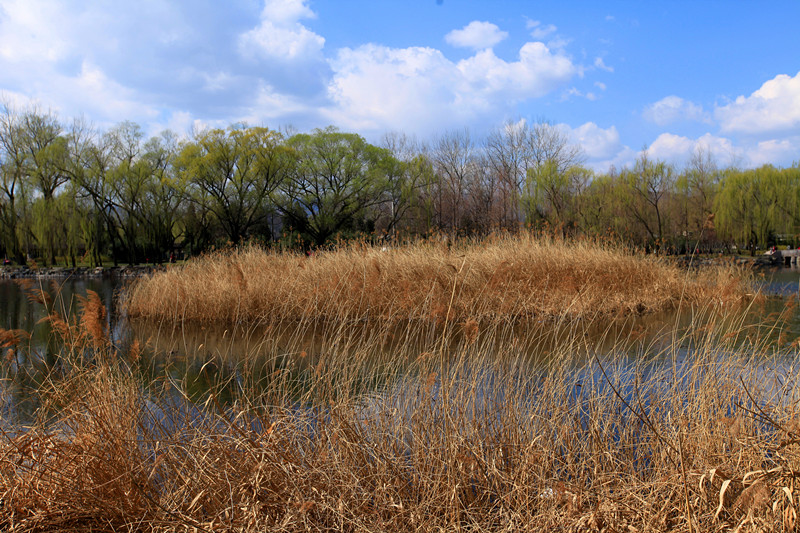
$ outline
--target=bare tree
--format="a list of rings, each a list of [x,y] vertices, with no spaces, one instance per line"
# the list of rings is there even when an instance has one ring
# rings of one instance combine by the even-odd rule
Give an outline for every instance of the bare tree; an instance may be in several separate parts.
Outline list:
[[[523,219],[520,200],[527,173],[529,161],[526,142],[528,131],[525,121],[512,122],[508,121],[500,127],[491,132],[486,140],[485,149],[488,164],[496,176],[499,188],[501,209],[501,225],[507,228],[516,228]]]
[[[470,175],[474,170],[475,147],[472,142],[468,130],[448,132],[441,136],[435,144],[432,155],[435,170],[440,179],[438,202],[438,209],[440,220],[440,228],[447,228],[454,233],[458,232],[464,212],[463,202]]]

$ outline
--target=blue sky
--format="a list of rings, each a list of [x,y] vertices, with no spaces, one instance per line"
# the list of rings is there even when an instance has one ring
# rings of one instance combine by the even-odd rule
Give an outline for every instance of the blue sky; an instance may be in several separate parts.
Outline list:
[[[681,165],[698,146],[712,153],[720,165],[757,166],[768,162],[785,167],[800,159],[800,38],[797,33],[800,2],[674,1],[560,2],[436,0],[202,0],[117,2],[113,1],[0,0],[0,93],[5,102],[20,108],[31,104],[57,112],[64,121],[82,115],[101,130],[123,120],[138,121],[149,135],[168,128],[187,136],[193,127],[226,126],[234,122],[305,131],[329,125],[361,134],[376,144],[385,132],[400,131],[426,142],[449,130],[468,129],[476,142],[506,121],[545,120],[558,125],[584,148],[587,164],[599,171],[631,164],[644,146],[652,156]]]

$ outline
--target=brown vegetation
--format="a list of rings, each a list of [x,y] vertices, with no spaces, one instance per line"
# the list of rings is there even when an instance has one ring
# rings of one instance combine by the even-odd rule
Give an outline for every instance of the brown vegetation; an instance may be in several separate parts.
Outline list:
[[[687,332],[666,331],[666,343],[648,342],[629,352],[634,337],[613,340],[611,349],[578,327],[555,339],[540,339],[541,329],[510,329],[500,319],[481,324],[472,318],[444,331],[433,321],[415,321],[403,339],[385,320],[361,328],[325,327],[312,345],[305,338],[313,317],[278,329],[295,342],[287,345],[256,338],[251,351],[226,360],[219,352],[200,362],[200,374],[210,376],[211,386],[198,396],[189,390],[190,379],[155,373],[156,359],[136,341],[123,350],[110,343],[96,295],[89,294],[74,321],[51,315],[55,330],[70,339],[38,387],[39,420],[29,428],[6,429],[0,444],[0,528],[5,530],[180,531],[653,531],[793,531],[800,500],[794,481],[800,473],[800,428],[796,411],[796,377],[787,362],[796,352],[777,351],[772,343],[778,330],[748,325],[742,313],[722,314],[712,305],[694,313]],[[481,250],[468,248],[437,256],[445,265],[428,275],[449,271],[451,319],[461,313],[459,279],[471,279],[469,273],[493,271],[470,259]],[[303,271],[318,262],[344,269],[348,260],[362,266],[382,257],[378,251],[351,249],[309,260],[247,251],[234,257],[293,263]],[[391,252],[375,271],[380,277],[391,264],[403,271],[431,256],[423,246]],[[635,283],[647,265],[658,273],[671,273],[668,266],[593,247],[596,261],[605,254],[632,265],[627,283]],[[250,282],[244,260],[227,266],[220,255],[214,268],[241,270],[241,277],[219,279],[246,294]],[[547,362],[523,355],[540,343],[547,343]],[[20,334],[1,332],[6,349],[19,349]],[[535,257],[538,243],[516,243],[518,254]],[[484,246],[491,258],[512,245],[505,241]],[[8,380],[25,369],[5,365]],[[569,323],[572,305],[554,319]],[[778,323],[794,311],[789,305]]]
[[[484,323],[498,320],[543,319],[558,317],[589,318],[600,315],[654,312],[675,308],[682,301],[693,304],[706,303],[723,306],[744,302],[747,289],[745,274],[729,269],[711,269],[691,274],[660,259],[631,253],[617,246],[583,242],[565,242],[530,236],[503,236],[449,247],[439,242],[424,242],[387,250],[364,245],[351,245],[307,258],[296,254],[265,251],[255,247],[217,252],[136,282],[126,291],[126,308],[129,316],[179,323],[271,323],[311,318],[322,321],[406,321],[410,320],[463,321],[473,319]]]

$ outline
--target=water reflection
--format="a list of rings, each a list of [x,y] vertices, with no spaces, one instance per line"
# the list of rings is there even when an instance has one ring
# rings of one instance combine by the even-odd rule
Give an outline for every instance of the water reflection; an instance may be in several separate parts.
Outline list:
[[[128,354],[135,338],[141,347],[135,364],[143,386],[167,382],[194,401],[202,402],[214,390],[215,400],[224,403],[246,392],[270,391],[275,380],[282,380],[284,390],[293,390],[298,398],[315,385],[315,375],[338,372],[326,366],[326,361],[348,361],[359,368],[355,381],[345,368],[340,373],[350,376],[341,391],[391,389],[390,380],[427,353],[437,351],[456,355],[471,352],[528,361],[534,366],[551,363],[568,351],[575,360],[587,362],[614,352],[620,361],[630,361],[629,369],[640,368],[643,357],[649,357],[655,368],[674,363],[676,339],[684,344],[680,357],[688,358],[693,344],[707,342],[704,331],[740,331],[740,337],[728,344],[766,342],[762,335],[786,345],[800,336],[800,321],[793,312],[781,328],[756,328],[767,319],[777,319],[791,296],[797,293],[800,270],[786,268],[764,273],[761,283],[764,291],[775,296],[753,306],[747,317],[730,317],[688,309],[678,313],[595,320],[526,322],[502,324],[482,329],[475,339],[463,335],[460,324],[447,325],[449,335],[445,335],[441,325],[405,323],[385,328],[355,324],[345,329],[323,324],[294,324],[279,328],[253,327],[176,327],[129,321],[119,313],[118,301],[125,284],[112,279],[73,279],[54,282],[17,282],[0,280],[0,328],[32,331],[30,339],[14,349],[5,350],[2,372],[2,418],[8,424],[29,421],[38,407],[36,392],[56,367],[61,346],[45,318],[48,310],[30,294],[43,291],[55,296],[53,308],[66,316],[78,312],[77,296],[84,296],[89,289],[97,293],[108,310],[107,323],[112,341],[122,354]],[[597,372],[585,376],[576,371],[575,383],[596,382]]]

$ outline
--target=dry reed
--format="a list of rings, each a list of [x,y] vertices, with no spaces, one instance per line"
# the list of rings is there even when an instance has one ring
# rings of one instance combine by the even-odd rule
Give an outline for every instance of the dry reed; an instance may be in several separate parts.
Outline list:
[[[450,248],[439,243],[423,242],[386,251],[366,245],[350,245],[308,258],[296,254],[265,251],[255,247],[218,252],[137,281],[127,290],[125,307],[129,316],[178,323],[275,323],[313,317],[319,321],[393,321],[426,320],[463,322],[470,319],[482,322],[512,319],[544,319],[556,317],[590,318],[599,315],[645,313],[674,308],[681,303],[726,306],[744,301],[748,288],[743,273],[730,268],[704,270],[691,274],[660,259],[633,254],[618,246],[583,242],[557,242],[547,238],[524,235],[491,237],[480,242],[465,242]]]
[[[255,339],[250,354],[216,354],[204,360],[198,374],[208,373],[214,385],[198,397],[190,393],[187,379],[147,373],[152,361],[138,342],[128,350],[96,342],[101,308],[84,304],[81,316],[60,329],[71,339],[40,389],[41,419],[30,428],[6,433],[0,444],[0,528],[12,531],[77,530],[108,531],[543,531],[792,531],[800,501],[796,480],[800,473],[800,418],[797,413],[796,350],[776,349],[773,340],[781,326],[754,327],[739,313],[720,314],[713,304],[693,311],[687,332],[667,331],[662,339],[637,344],[632,337],[612,340],[610,349],[575,325],[550,338],[533,329],[516,330],[499,320],[482,325],[467,319],[461,328],[442,329],[433,322],[416,322],[399,331],[382,322],[364,328],[324,327],[312,343],[306,334],[314,318],[301,315],[296,324],[270,330],[287,340]],[[524,355],[546,343],[547,361]],[[572,325],[570,307],[554,320]]]

